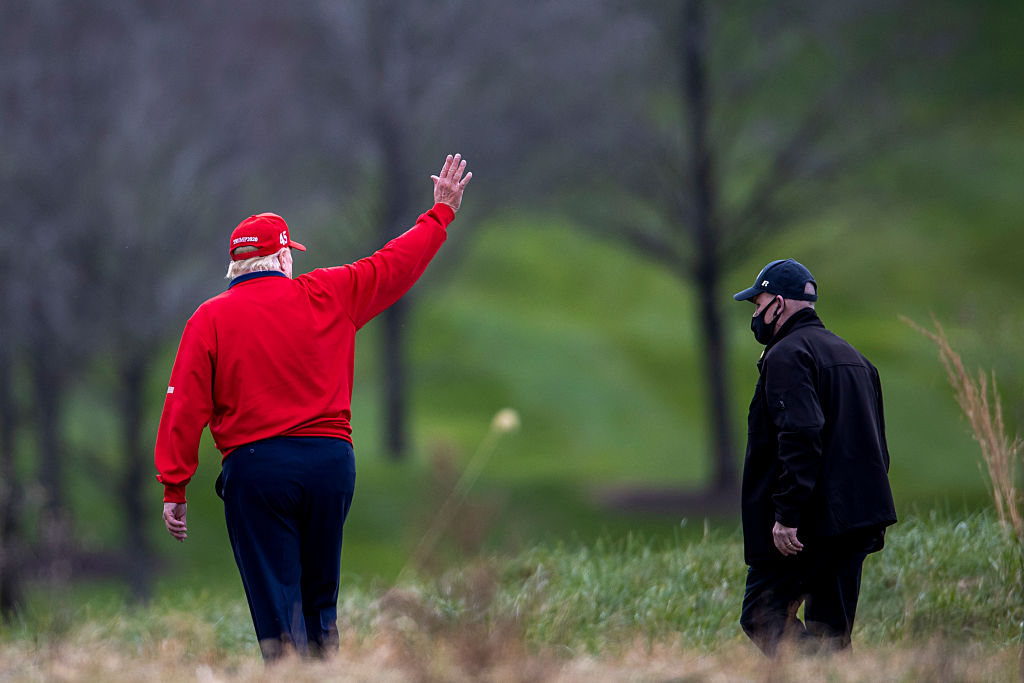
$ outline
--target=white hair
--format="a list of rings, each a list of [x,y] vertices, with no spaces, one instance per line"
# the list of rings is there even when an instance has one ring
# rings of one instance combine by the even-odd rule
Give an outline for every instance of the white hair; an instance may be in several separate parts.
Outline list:
[[[265,271],[276,271],[283,272],[281,267],[280,258],[289,247],[284,247],[276,253],[268,256],[258,257],[260,256],[230,262],[227,270],[226,279],[233,279],[241,275],[252,272]],[[233,253],[246,253],[252,251],[257,251],[256,247],[248,246],[243,246],[235,249]]]

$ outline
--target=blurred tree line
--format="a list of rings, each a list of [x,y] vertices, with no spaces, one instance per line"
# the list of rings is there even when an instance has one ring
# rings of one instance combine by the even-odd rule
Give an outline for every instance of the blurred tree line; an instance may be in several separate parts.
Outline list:
[[[726,356],[719,308],[729,300],[719,285],[730,264],[749,244],[815,211],[845,168],[900,128],[892,91],[904,71],[956,48],[936,26],[909,27],[903,19],[910,5],[868,0],[823,3],[681,0],[544,0],[523,4],[485,0],[298,2],[137,3],[129,1],[11,0],[0,6],[0,216],[7,245],[0,255],[0,608],[7,614],[20,603],[25,573],[61,580],[89,566],[124,575],[140,598],[148,593],[155,555],[144,530],[158,509],[152,475],[153,377],[170,371],[153,363],[175,340],[197,304],[220,290],[227,233],[242,217],[269,209],[284,214],[318,266],[356,259],[403,231],[429,204],[429,179],[447,152],[461,151],[477,176],[469,198],[435,269],[442,274],[454,265],[481,216],[531,204],[564,211],[582,227],[581,238],[617,239],[696,287],[704,346],[713,491],[728,496],[736,487],[738,456],[728,409]],[[409,450],[403,329],[422,287],[381,316],[382,449],[397,459]],[[124,547],[90,555],[77,542],[69,492],[69,461],[116,492]],[[64,402],[71,386],[102,377],[101,396],[118,414],[119,454],[67,446]]]

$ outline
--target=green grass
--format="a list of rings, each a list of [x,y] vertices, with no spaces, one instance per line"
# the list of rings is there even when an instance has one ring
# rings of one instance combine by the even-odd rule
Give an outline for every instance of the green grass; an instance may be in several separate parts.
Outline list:
[[[612,651],[638,637],[655,643],[677,635],[690,647],[720,648],[729,641],[743,638],[736,625],[745,577],[739,536],[713,532],[698,541],[665,544],[629,537],[581,547],[537,547],[498,565],[501,570],[496,610],[527,604],[534,609],[519,610],[528,641],[594,654]],[[908,520],[890,530],[885,550],[867,559],[855,640],[874,646],[896,641],[923,642],[931,638],[962,639],[1001,647],[1024,644],[1024,597],[1021,549],[988,513],[950,519],[936,514]],[[444,595],[448,579],[428,586]]]
[[[512,554],[488,554],[437,574],[407,573],[395,586],[344,586],[340,603],[344,666],[368,666],[379,674],[396,666],[407,675],[427,672],[429,680],[469,680],[508,665],[523,667],[518,676],[499,680],[529,680],[528,671],[547,671],[579,661],[614,663],[646,651],[643,667],[664,659],[687,666],[693,658],[709,658],[717,672],[733,677],[763,661],[742,634],[737,623],[745,576],[739,534],[708,530],[689,540],[643,540],[636,536],[602,538],[587,544],[540,544]],[[891,680],[912,680],[950,670],[967,672],[957,680],[986,680],[994,666],[1000,677],[1014,670],[1015,659],[1007,655],[1024,646],[1024,554],[989,512],[951,517],[931,512],[905,520],[889,531],[886,549],[867,559],[853,642],[865,661],[894,660]],[[83,671],[100,671],[114,661],[124,681],[147,667],[164,667],[163,674],[189,675],[202,665],[227,678],[248,679],[259,657],[245,604],[239,593],[200,590],[167,595],[148,606],[126,605],[107,597],[75,605],[52,594],[38,596],[21,620],[0,628],[0,676],[12,680],[40,680],[77,652]],[[371,680],[329,666],[302,674]],[[856,676],[841,659],[831,665],[846,673],[840,680],[871,680],[873,669]],[[944,656],[940,667],[933,658],[937,642]],[[380,660],[382,647],[393,655]]]
[[[476,451],[496,410],[512,406],[522,415],[522,430],[500,441],[470,497],[487,521],[482,547],[512,552],[541,543],[591,544],[598,539],[621,540],[634,533],[658,542],[694,535],[703,515],[683,511],[660,518],[625,514],[599,506],[596,493],[613,484],[701,487],[709,478],[707,412],[693,287],[614,244],[599,242],[573,225],[573,216],[539,215],[535,207],[514,207],[476,227],[463,259],[443,280],[430,268],[415,290],[416,304],[407,326],[411,379],[411,461],[395,466],[381,456],[377,322],[358,336],[353,413],[358,475],[356,495],[346,533],[343,566],[347,582],[364,586],[394,580],[445,495],[434,462],[442,453],[460,469]],[[768,259],[793,255],[811,267],[821,286],[820,314],[830,327],[863,351],[879,368],[884,386],[894,494],[900,515],[922,510],[979,510],[989,502],[976,450],[930,343],[899,320],[901,314],[925,323],[934,311],[969,367],[992,368],[999,381],[1008,429],[1017,432],[1024,415],[1024,319],[1013,304],[1019,272],[1019,217],[1024,211],[1024,194],[1014,191],[1022,171],[1021,102],[1008,77],[1021,53],[984,36],[1004,34],[1014,4],[990,3],[969,51],[975,68],[961,62],[946,87],[915,101],[914,137],[873,157],[878,162],[847,174],[838,196],[781,235],[760,240],[727,266],[722,286],[732,426],[738,467],[742,457],[747,406],[756,378],[755,362],[760,350],[749,334],[750,306],[732,302],[728,293],[744,288]],[[66,397],[67,497],[75,513],[76,536],[93,548],[119,548],[123,534],[119,501],[110,484],[121,472],[117,419],[110,410],[113,382],[109,361],[100,358]],[[170,542],[159,521],[159,486],[151,479],[150,537],[162,556],[161,590],[240,588],[212,485],[220,462],[206,435],[198,474],[190,488],[190,540],[182,547]],[[150,376],[147,434],[155,435],[155,421],[174,350],[168,347]],[[19,441],[19,469],[30,480],[38,465],[25,429]],[[736,519],[714,519],[715,533],[734,533]],[[959,80],[977,71],[985,76],[966,91]],[[320,265],[311,253],[304,265]]]
[[[612,484],[699,486],[707,479],[706,413],[691,291],[672,276],[611,245],[589,241],[563,223],[494,223],[478,235],[454,278],[424,290],[408,329],[411,346],[413,451],[411,461],[395,466],[379,453],[377,333],[373,322],[358,336],[354,413],[358,487],[347,529],[342,568],[349,581],[366,584],[394,579],[446,493],[436,487],[434,460],[443,453],[460,469],[475,452],[496,410],[510,405],[521,413],[522,428],[498,444],[470,498],[486,500],[489,529],[484,542],[489,549],[515,549],[559,539],[590,542],[603,535],[619,538],[635,532],[654,539],[674,538],[685,511],[659,518],[628,515],[599,506],[595,493]],[[852,249],[848,259],[837,259],[832,246],[853,228],[840,226],[838,236],[805,240],[799,231],[769,247],[776,253],[807,253],[825,293],[818,309],[828,325],[860,347],[879,367],[884,385],[894,493],[900,513],[937,506],[977,510],[988,502],[976,450],[929,342],[897,319],[903,313],[924,321],[933,308],[945,321],[960,304],[930,294],[927,281],[941,276],[953,255],[943,253],[910,273],[900,267],[906,252],[923,242],[908,230],[892,232],[870,224],[866,243],[887,239],[898,245],[869,259],[867,248]],[[220,460],[206,435],[198,474],[190,487],[190,538],[183,547],[169,541],[158,515],[159,485],[152,482],[151,537],[164,558],[162,580],[167,589],[240,586],[224,530],[222,508],[212,489]],[[1024,353],[1019,337],[999,327],[998,302],[973,301],[983,326],[945,325],[968,362],[996,366],[1011,428],[1019,411],[1020,368],[1009,360]],[[75,519],[79,533],[95,547],[116,546],[120,537],[118,501],[84,458],[70,461],[74,508],[91,512]],[[746,406],[756,378],[757,347],[748,332],[749,306],[725,305],[731,368],[732,415],[738,465],[743,444]],[[71,394],[69,447],[108,458],[117,451],[116,432],[92,384]],[[729,278],[728,292],[746,286],[763,259],[755,254]],[[983,289],[1006,277],[995,270],[971,281]],[[726,534],[737,528],[735,518],[713,521]],[[862,292],[850,283],[867,282]]]

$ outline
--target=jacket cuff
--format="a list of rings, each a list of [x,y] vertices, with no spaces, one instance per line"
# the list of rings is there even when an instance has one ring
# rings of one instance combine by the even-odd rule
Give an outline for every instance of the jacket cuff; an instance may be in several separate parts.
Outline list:
[[[185,490],[185,485],[180,485],[164,483],[164,490],[165,488],[163,502],[180,503],[186,503]]]
[[[445,227],[453,221],[455,216],[455,210],[450,206],[441,202],[436,202],[432,208],[432,210]]]
[[[783,526],[791,528],[799,528],[799,516],[797,513],[788,511],[781,511],[777,510],[775,516],[776,521]]]

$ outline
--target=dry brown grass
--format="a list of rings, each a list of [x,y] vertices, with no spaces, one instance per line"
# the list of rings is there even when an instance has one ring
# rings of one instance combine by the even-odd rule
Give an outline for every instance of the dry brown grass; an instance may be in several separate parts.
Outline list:
[[[108,681],[112,683],[149,680],[215,682],[324,681],[387,682],[422,681],[518,683],[532,680],[558,683],[662,681],[769,681],[774,683],[820,680],[843,682],[878,681],[1011,681],[1020,676],[1017,648],[986,651],[936,641],[924,647],[859,649],[830,657],[792,657],[768,660],[746,643],[737,642],[710,654],[687,650],[681,643],[637,644],[613,658],[550,652],[531,652],[515,645],[501,649],[501,654],[480,665],[467,665],[459,651],[465,643],[445,637],[428,638],[426,632],[411,637],[422,641],[410,650],[408,624],[401,630],[382,629],[372,641],[345,641],[338,656],[328,661],[285,660],[267,668],[252,655],[210,661],[199,653],[185,651],[173,641],[162,642],[153,652],[129,653],[103,642],[92,642],[78,635],[57,647],[39,649],[6,645],[0,648],[0,681]]]
[[[1020,492],[1016,488],[1016,474],[1022,451],[1021,439],[1009,437],[1006,432],[994,373],[990,375],[979,369],[976,378],[966,370],[960,356],[951,346],[943,328],[933,316],[934,331],[927,330],[905,317],[904,321],[935,344],[958,403],[969,422],[975,440],[979,444],[996,511],[1001,523],[1010,529],[1024,547],[1024,517]]]
[[[297,683],[326,681],[444,683],[553,683],[707,681],[758,681],[780,683],[811,681],[855,682],[866,681],[949,681],[980,682],[1017,680],[1021,676],[1018,641],[951,637],[926,640],[910,637],[879,642],[831,656],[807,656],[790,652],[768,660],[740,634],[719,640],[712,649],[674,632],[653,641],[640,635],[607,649],[594,650],[582,644],[556,647],[528,638],[525,616],[537,609],[559,609],[558,605],[522,603],[507,606],[500,597],[499,565],[481,561],[463,570],[435,577],[436,587],[408,585],[391,589],[367,606],[369,622],[344,628],[338,653],[327,661],[302,660],[292,656],[265,668],[253,643],[241,646],[218,642],[217,623],[202,620],[190,609],[159,610],[80,621],[56,633],[41,632],[35,637],[0,640],[0,682],[58,682],[99,681],[116,683],[152,680],[247,683],[278,681]],[[223,619],[237,620],[245,616],[238,610],[222,610]]]

